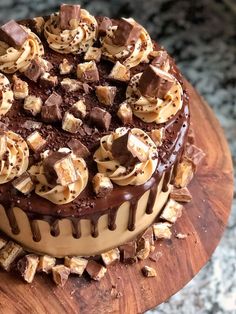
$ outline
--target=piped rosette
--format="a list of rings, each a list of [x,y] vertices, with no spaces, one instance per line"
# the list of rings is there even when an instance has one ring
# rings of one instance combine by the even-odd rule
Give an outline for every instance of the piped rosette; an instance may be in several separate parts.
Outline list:
[[[27,145],[23,138],[19,135],[11,131],[1,131],[0,136],[0,184],[3,184],[12,180],[16,177],[18,177],[26,171],[28,167],[29,161],[29,150]]]
[[[29,172],[31,176],[35,178],[37,182],[35,189],[35,193],[44,198],[55,204],[60,204],[60,205],[69,203],[79,196],[86,186],[88,181],[88,170],[84,159],[78,157],[71,152],[70,149],[64,148],[56,152],[47,152],[42,154],[43,160],[36,165],[34,165],[30,168]]]
[[[135,116],[147,123],[155,122],[158,124],[166,122],[175,115],[182,108],[183,102],[183,90],[181,85],[177,79],[172,75],[150,64],[149,67],[142,73],[137,74],[132,77],[126,92],[127,103],[130,105]]]
[[[47,41],[51,49],[58,52],[62,54],[66,54],[71,53],[78,54],[87,51],[89,47],[91,47],[95,41],[97,37],[97,22],[94,16],[90,15],[88,11],[81,9],[79,5],[62,5],[59,13],[52,14],[49,19],[44,26],[44,33]]]
[[[139,185],[143,184],[149,180],[155,171],[158,163],[158,158],[157,147],[150,137],[142,130],[137,128],[130,129],[126,128],[118,128],[112,133],[101,138],[100,142],[100,146],[94,154],[94,160],[96,161],[99,173],[105,174],[109,179],[118,185],[122,186],[131,185]]]
[[[147,31],[139,24],[132,18],[126,19],[122,18],[119,22],[118,26],[113,26],[109,27],[106,31],[106,36],[101,38],[103,56],[113,62],[119,61],[128,68],[132,68],[136,66],[142,62],[148,62],[148,56],[153,50],[153,45],[150,37]]]
[[[14,99],[13,94],[10,83],[7,77],[4,75],[0,73],[0,117],[4,116],[10,109],[12,105]]]

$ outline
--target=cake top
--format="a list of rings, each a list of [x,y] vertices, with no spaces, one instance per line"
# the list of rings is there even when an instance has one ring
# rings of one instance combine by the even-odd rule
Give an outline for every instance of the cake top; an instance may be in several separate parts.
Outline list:
[[[126,19],[112,20],[106,17],[95,17],[78,5],[69,5],[63,4],[58,12],[48,17],[39,17],[17,23],[13,20],[0,27],[0,160],[1,164],[0,177],[0,202],[19,206],[26,210],[39,212],[52,213],[61,212],[67,215],[102,207],[108,200],[125,194],[128,186],[130,192],[147,187],[154,174],[159,176],[172,166],[182,148],[188,125],[189,116],[187,95],[183,88],[181,76],[173,61],[164,49],[152,41],[147,31],[132,18]]]

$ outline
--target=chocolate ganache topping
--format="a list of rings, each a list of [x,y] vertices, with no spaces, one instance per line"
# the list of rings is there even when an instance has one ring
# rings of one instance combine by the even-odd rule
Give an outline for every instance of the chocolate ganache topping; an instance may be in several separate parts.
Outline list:
[[[29,216],[40,217],[52,216],[57,217],[96,217],[127,200],[138,198],[162,178],[164,173],[170,173],[180,158],[185,143],[189,122],[189,103],[180,72],[165,50],[152,40],[146,30],[133,19],[112,20],[104,17],[94,17],[78,5],[62,5],[59,12],[47,17],[17,22],[12,21],[0,27],[0,89],[0,203],[7,208],[18,207],[24,210]]]

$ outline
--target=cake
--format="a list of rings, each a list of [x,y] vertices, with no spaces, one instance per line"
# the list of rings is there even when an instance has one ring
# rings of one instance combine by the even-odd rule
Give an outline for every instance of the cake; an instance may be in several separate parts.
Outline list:
[[[154,223],[163,222],[162,227],[169,228],[181,214],[181,205],[169,197],[175,181],[177,187],[184,188],[191,179],[197,162],[189,157],[194,148],[190,145],[188,132],[190,123],[189,99],[181,73],[165,49],[151,39],[147,31],[132,18],[110,19],[106,17],[95,17],[78,5],[61,5],[59,12],[46,17],[39,17],[17,22],[11,21],[0,27],[0,89],[1,93],[0,110],[0,156],[1,160],[0,181],[0,231],[29,252],[54,257],[78,256],[83,257],[99,255],[134,242]]]

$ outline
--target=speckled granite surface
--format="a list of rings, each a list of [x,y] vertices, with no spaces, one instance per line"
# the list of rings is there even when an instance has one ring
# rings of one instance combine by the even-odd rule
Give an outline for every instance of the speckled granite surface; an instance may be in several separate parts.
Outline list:
[[[79,1],[93,13],[111,16],[132,16],[145,26],[155,39],[159,41],[176,59],[177,63],[185,75],[206,99],[213,108],[224,129],[232,151],[234,164],[236,168],[236,0],[200,0],[196,1],[190,0],[145,0],[133,0],[87,1]],[[221,243],[213,255],[211,260],[191,282],[182,290],[165,303],[147,313],[190,314],[197,312],[201,314],[221,314],[236,313],[236,199],[234,198],[233,208],[227,229]],[[56,10],[60,1],[56,0],[0,0],[0,22],[13,18],[20,19],[29,16],[47,14]],[[63,2],[73,3],[72,0]]]

